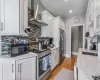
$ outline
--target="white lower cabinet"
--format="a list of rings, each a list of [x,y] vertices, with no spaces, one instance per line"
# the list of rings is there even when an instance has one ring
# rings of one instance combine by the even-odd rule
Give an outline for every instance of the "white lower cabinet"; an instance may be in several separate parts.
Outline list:
[[[88,80],[86,76],[82,71],[82,69],[81,71],[78,67],[78,80]]]
[[[16,80],[36,80],[36,73],[33,72],[36,72],[36,65],[32,64],[36,62],[36,59],[34,58],[30,58],[28,59],[27,59],[16,61]]]
[[[77,68],[77,62],[76,64],[77,60],[76,59],[74,66],[74,80],[88,80],[86,76],[83,72],[78,66]]]
[[[14,59],[9,59],[11,60],[8,59],[0,60],[0,65],[2,65],[2,68],[0,68],[0,71],[2,71],[2,77],[0,77],[0,80],[37,80],[37,70],[36,65],[37,67],[36,61],[36,57],[32,57],[30,58],[24,58],[16,60]]]
[[[59,48],[51,50],[51,70],[53,70],[59,63]]]
[[[15,62],[10,60],[3,60],[2,65],[2,79],[0,79],[1,80],[15,80]]]

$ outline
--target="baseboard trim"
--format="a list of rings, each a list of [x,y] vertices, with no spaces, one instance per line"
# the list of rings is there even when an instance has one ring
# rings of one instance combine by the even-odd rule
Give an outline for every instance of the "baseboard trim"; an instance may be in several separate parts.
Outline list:
[[[77,56],[78,54],[78,52],[72,52],[73,55]]]
[[[65,54],[63,55],[67,58],[71,58],[71,55],[69,54]]]

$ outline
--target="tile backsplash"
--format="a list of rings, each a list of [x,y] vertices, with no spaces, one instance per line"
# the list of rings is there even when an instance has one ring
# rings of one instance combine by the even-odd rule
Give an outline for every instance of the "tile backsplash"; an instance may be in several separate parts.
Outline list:
[[[26,41],[27,44],[28,42],[28,37],[20,36],[15,36],[7,35],[3,35],[5,36],[1,36],[1,53],[2,55],[11,54],[11,45],[13,45],[14,44],[13,41],[14,40],[16,39],[19,40],[16,44],[18,44],[18,42],[22,40],[22,39]]]
[[[35,39],[41,36],[41,27],[36,26],[34,25],[35,26],[30,26],[30,33],[29,37],[33,39]]]

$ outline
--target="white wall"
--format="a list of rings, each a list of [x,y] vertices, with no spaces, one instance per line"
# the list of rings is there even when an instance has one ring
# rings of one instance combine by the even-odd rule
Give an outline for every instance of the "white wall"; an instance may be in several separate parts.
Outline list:
[[[66,47],[65,45],[66,49],[65,48],[66,52],[65,56],[67,57],[71,57],[71,26],[76,26],[83,25],[84,24],[83,28],[84,30],[83,32],[85,33],[85,21],[85,17],[83,16],[77,16],[80,17],[80,22],[76,23],[75,24],[74,20],[76,16],[72,17],[70,17],[65,19],[65,23],[66,33]],[[84,39],[83,42],[86,42],[84,40],[86,39],[82,38]]]

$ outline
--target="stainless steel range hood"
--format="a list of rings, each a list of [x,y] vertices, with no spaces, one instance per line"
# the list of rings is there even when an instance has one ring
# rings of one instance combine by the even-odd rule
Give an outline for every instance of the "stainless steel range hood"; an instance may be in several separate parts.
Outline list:
[[[40,26],[45,26],[49,25],[43,22],[37,18],[38,16],[38,14],[39,4],[37,4],[36,11],[34,17],[34,18],[29,19],[29,24],[33,24],[34,25],[42,27]]]

